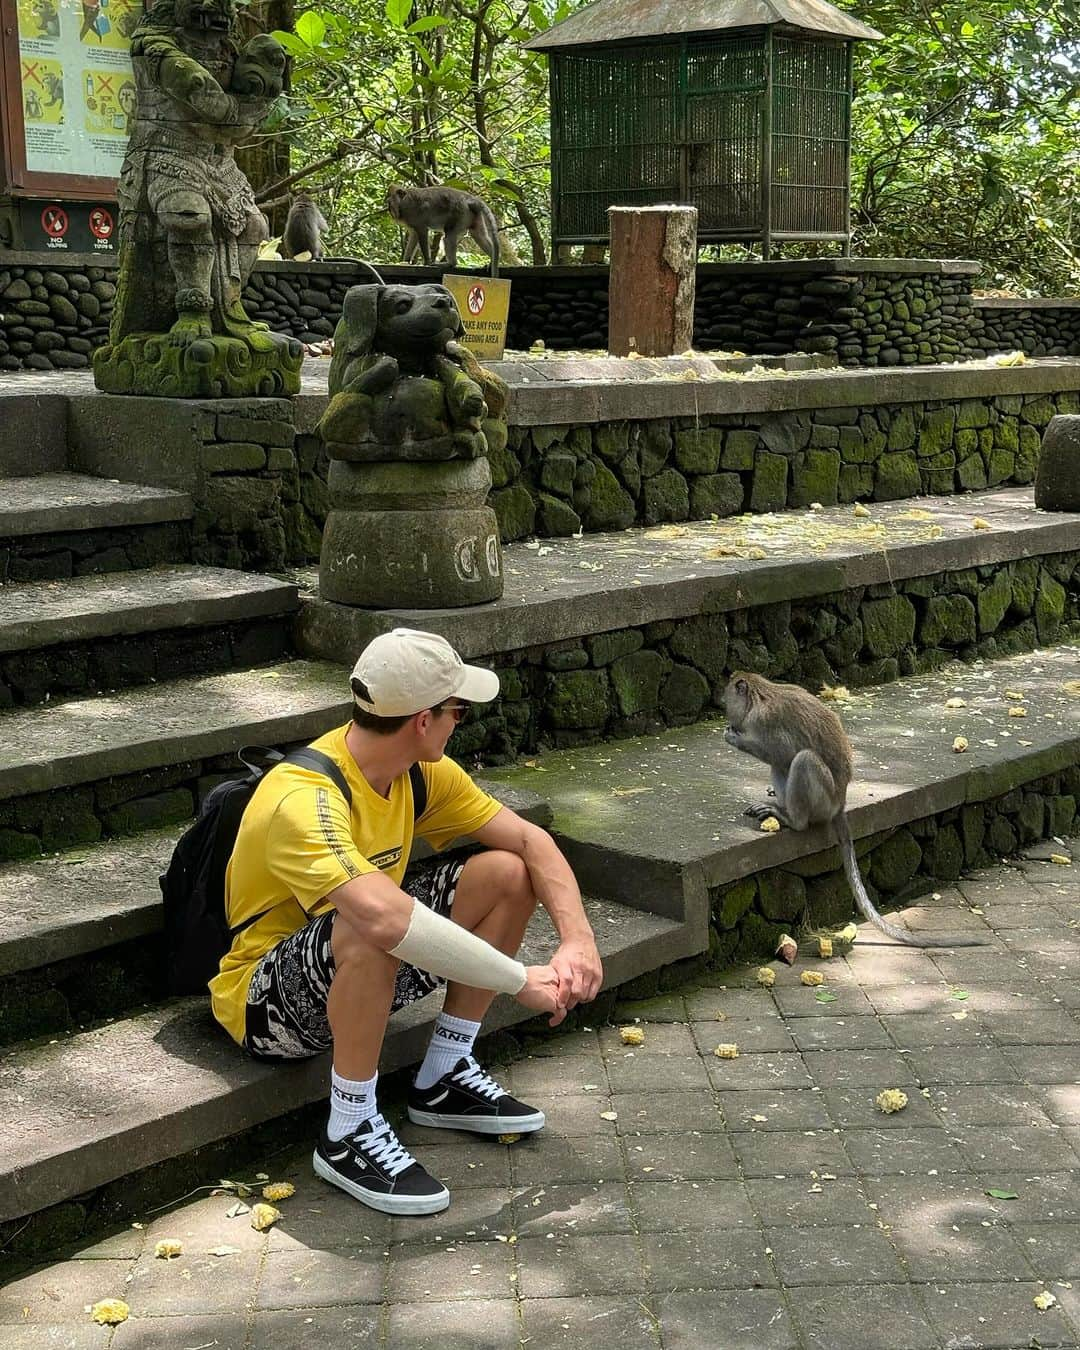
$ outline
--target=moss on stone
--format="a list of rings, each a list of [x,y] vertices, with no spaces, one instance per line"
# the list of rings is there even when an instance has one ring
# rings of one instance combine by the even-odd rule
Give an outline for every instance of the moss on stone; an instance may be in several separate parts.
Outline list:
[[[916,614],[913,604],[906,596],[897,595],[886,599],[864,602],[860,612],[864,632],[866,649],[871,657],[880,658],[892,656],[912,645],[916,622]]]
[[[917,433],[914,411],[909,406],[903,406],[896,412],[891,421],[887,435],[886,448],[891,452],[908,450],[916,445]]]
[[[925,413],[919,430],[918,453],[921,458],[927,458],[952,448],[952,441],[955,425],[955,409],[949,406],[929,410]]]
[[[898,892],[915,876],[922,860],[922,849],[908,828],[901,827],[891,837],[880,844],[871,852],[869,860],[869,877],[875,887],[884,893],[891,894]]]
[[[874,479],[874,468],[872,464],[842,464],[838,484],[838,498],[841,503],[848,503],[870,497],[873,491]]]
[[[753,907],[757,893],[757,884],[754,878],[750,877],[737,882],[724,889],[713,901],[711,906],[716,926],[722,931],[734,929],[740,921]]]
[[[788,506],[795,508],[804,508],[815,502],[828,506],[837,504],[841,458],[837,450],[806,450],[793,465],[791,490],[789,495]]]
[[[723,432],[721,428],[705,427],[679,429],[675,434],[675,464],[683,473],[714,474],[719,467],[723,443]]]
[[[640,448],[641,473],[644,478],[652,477],[663,468],[671,452],[673,442],[670,424],[661,420],[650,420],[642,424]]]
[[[537,452],[542,453],[554,445],[559,444],[565,441],[570,430],[569,425],[556,425],[552,426],[534,426],[531,430],[530,436],[533,447]]]
[[[647,524],[682,521],[688,518],[690,509],[689,490],[685,479],[676,469],[668,468],[645,481],[643,490],[644,502],[644,519]]]
[[[602,729],[607,722],[610,710],[608,674],[603,670],[577,670],[571,672],[551,674],[547,689],[547,711],[551,726],[562,729]]]
[[[1053,401],[1046,397],[1038,397],[1024,403],[1020,413],[1022,421],[1030,424],[1034,427],[1046,427],[1056,414],[1056,410]]]
[[[709,699],[710,693],[709,685],[703,675],[691,666],[676,664],[663,682],[660,692],[660,707],[666,718],[673,723],[692,722],[698,717]]]
[[[619,658],[639,650],[645,641],[641,630],[629,628],[598,634],[584,639],[594,667],[602,667],[608,665]]]
[[[554,451],[544,456],[540,468],[540,486],[550,492],[567,498],[571,495],[574,485],[577,463],[575,456],[565,451]]]
[[[1041,447],[1041,437],[1039,432],[1034,426],[1022,425],[1019,432],[1019,447],[1017,452],[1013,477],[1016,482],[1026,484],[1034,481],[1038,466]]]
[[[523,484],[518,483],[490,493],[489,504],[495,512],[499,524],[500,536],[503,542],[509,542],[532,535],[535,526],[536,506],[531,494]]]
[[[977,453],[973,453],[960,460],[956,469],[956,480],[961,490],[968,491],[976,491],[985,488],[988,482],[986,466],[981,455]]]
[[[757,431],[752,429],[732,429],[727,431],[721,458],[721,468],[733,470],[748,470],[754,468],[754,458],[759,439]]]
[[[708,519],[713,516],[724,517],[740,513],[743,503],[743,487],[741,478],[735,473],[710,473],[694,478],[690,485],[690,519]]]
[[[787,503],[788,460],[783,456],[760,450],[756,456],[750,498],[750,511],[761,513],[783,510]]]
[[[539,492],[539,512],[542,531],[548,537],[564,537],[576,534],[581,526],[580,516],[564,501],[546,492]]]
[[[617,659],[610,667],[611,682],[614,690],[619,710],[623,716],[629,717],[638,713],[655,711],[658,707],[660,684],[664,674],[665,662],[658,652],[641,650]]]
[[[876,469],[873,496],[876,501],[897,500],[919,495],[921,488],[921,479],[917,458],[913,452],[886,453],[877,463]]]
[[[972,643],[976,640],[976,609],[971,600],[964,595],[939,595],[931,598],[928,602],[919,633],[921,645],[932,647],[957,647]]]
[[[594,478],[589,489],[589,500],[583,516],[586,527],[594,531],[627,529],[634,521],[636,512],[633,500],[620,484],[610,468],[603,464],[599,464]]]
[[[980,587],[977,599],[977,611],[979,632],[984,635],[995,632],[1000,625],[1010,605],[1013,595],[1013,583],[1008,569],[1003,567],[985,584]]]
[[[670,651],[677,657],[703,672],[715,684],[721,680],[726,670],[728,647],[728,632],[727,621],[724,615],[704,615],[691,618],[681,623],[672,634],[669,641]]]
[[[1041,572],[1034,607],[1036,626],[1040,643],[1045,644],[1054,641],[1058,634],[1064,619],[1067,595],[1064,587],[1044,568]]]
[[[625,422],[598,423],[593,432],[593,443],[597,454],[604,460],[613,464],[619,462],[629,450],[629,425]]]
[[[771,921],[789,925],[795,924],[801,917],[806,906],[806,884],[800,876],[777,867],[765,873],[759,878],[759,906],[766,917]]]

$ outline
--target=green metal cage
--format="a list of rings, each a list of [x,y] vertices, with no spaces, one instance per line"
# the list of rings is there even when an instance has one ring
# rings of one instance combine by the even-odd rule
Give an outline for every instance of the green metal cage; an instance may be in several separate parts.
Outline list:
[[[608,241],[608,207],[680,202],[697,206],[699,242],[760,242],[766,258],[777,240],[832,240],[850,246],[849,199],[852,44],[770,26],[721,36],[685,37],[650,44],[550,50],[552,138],[552,226],[555,245]]]

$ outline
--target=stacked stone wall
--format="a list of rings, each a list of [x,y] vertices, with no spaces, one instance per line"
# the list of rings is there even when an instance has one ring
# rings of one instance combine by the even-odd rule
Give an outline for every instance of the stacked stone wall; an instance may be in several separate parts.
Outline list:
[[[1080,397],[1072,392],[785,412],[534,427],[511,426],[507,449],[491,457],[494,506],[504,542],[535,535],[558,536],[687,520],[868,500],[887,501],[923,494],[945,494],[1034,481],[1042,432],[1054,414],[1080,412]],[[308,509],[317,517],[316,501]]]
[[[1050,300],[1035,300],[1027,304],[996,304],[991,300],[976,299],[970,321],[971,339],[984,354],[1020,351],[1031,357],[1064,356],[1080,356],[1080,301],[1061,303]]]
[[[971,299],[971,265],[856,259],[845,269],[844,261],[764,264],[701,264],[698,269],[694,345],[703,350],[739,350],[749,354],[832,353],[847,366],[899,366],[969,359],[1016,348],[1031,356],[1080,354],[1080,308],[1041,300],[1021,308]],[[115,291],[116,261],[103,258],[40,258],[22,252],[0,262],[0,371],[87,368],[94,348],[105,342]],[[520,350],[540,341],[555,350],[604,349],[607,343],[608,271],[604,266],[513,269],[507,345]],[[254,269],[243,297],[249,313],[275,330],[311,343],[332,336],[348,286],[370,279],[362,270],[344,263],[302,264],[263,262]],[[385,280],[405,284],[440,280],[442,268],[381,267]]]
[[[161,522],[127,527],[0,538],[0,584],[47,580],[62,580],[70,577],[130,570],[188,558],[190,548],[190,526],[185,522]]]
[[[1046,836],[1067,836],[1080,828],[1080,767],[1074,767],[982,802],[972,803],[903,826],[891,833],[859,843],[860,869],[870,896],[880,910],[911,901],[915,897],[956,881],[964,871],[987,866]],[[722,967],[732,962],[772,956],[781,933],[802,927],[841,926],[854,915],[854,901],[834,851],[802,860],[796,868],[776,868],[718,888],[710,893],[711,930],[708,965]],[[664,974],[655,972],[659,985]]]
[[[39,265],[6,264],[0,253],[0,372],[21,370],[73,370],[89,368],[91,352],[106,340],[115,292],[115,268],[98,265],[68,266],[44,257]]]
[[[859,687],[935,670],[951,659],[991,659],[1080,636],[1080,551],[1001,563],[721,613],[659,621],[499,655],[492,660],[502,683],[498,701],[472,711],[455,735],[455,754],[495,765],[547,747],[575,747],[607,738],[654,733],[717,715],[731,671],[743,668],[819,691],[824,684]]]

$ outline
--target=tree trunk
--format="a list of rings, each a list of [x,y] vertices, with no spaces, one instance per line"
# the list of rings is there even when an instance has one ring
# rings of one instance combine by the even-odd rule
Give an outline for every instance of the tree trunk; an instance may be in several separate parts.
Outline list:
[[[289,148],[288,140],[284,135],[275,134],[268,136],[256,136],[251,142],[236,151],[236,162],[250,182],[257,198],[269,186],[288,176],[290,171]],[[241,11],[241,33],[244,40],[256,33],[275,31],[292,31],[294,24],[294,0],[265,0]],[[288,206],[287,202],[274,207],[268,214],[271,238],[279,236],[284,228]]]
[[[663,205],[643,208],[609,208],[611,255],[609,286],[609,352],[620,357],[635,351],[644,356],[671,356],[692,347],[697,245],[697,209],[689,206]]]

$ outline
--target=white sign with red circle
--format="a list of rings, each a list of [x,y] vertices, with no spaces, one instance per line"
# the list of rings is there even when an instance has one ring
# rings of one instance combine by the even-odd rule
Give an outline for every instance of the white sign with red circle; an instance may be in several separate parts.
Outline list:
[[[486,301],[486,294],[484,286],[478,283],[469,289],[467,297],[467,305],[471,314],[478,315],[482,312]]]

